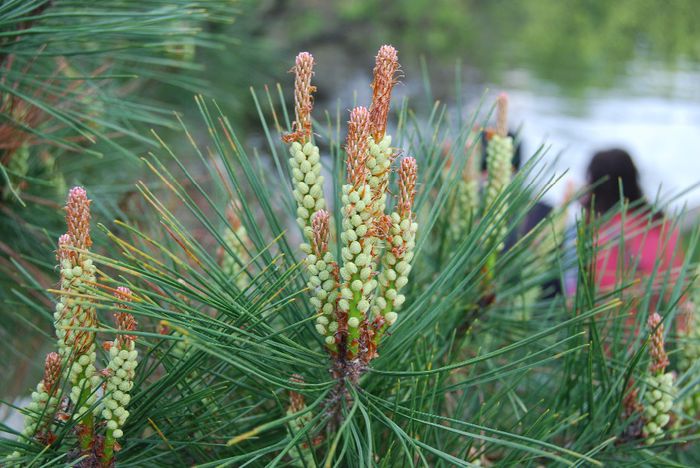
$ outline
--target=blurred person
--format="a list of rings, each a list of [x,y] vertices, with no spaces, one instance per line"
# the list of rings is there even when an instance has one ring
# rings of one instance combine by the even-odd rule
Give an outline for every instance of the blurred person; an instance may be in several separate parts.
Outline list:
[[[553,213],[553,206],[540,198],[531,205],[520,223],[510,231],[504,242],[504,251],[509,250],[522,238]],[[479,180],[482,192],[488,179],[487,156],[487,147],[489,139],[495,132],[494,128],[477,126],[472,131],[477,134],[476,143],[479,148],[476,153],[479,160],[478,165],[480,173]],[[512,138],[514,143],[514,148],[512,162],[512,169],[513,175],[521,169],[522,159],[521,141],[514,132],[509,131],[508,136]],[[542,285],[543,294],[539,299],[547,299],[561,293],[563,289],[560,279],[553,279]],[[444,154],[449,154],[450,142],[443,148]],[[569,200],[566,196],[562,206],[567,205]],[[569,189],[568,193],[573,192]],[[447,167],[449,171],[449,163]]]
[[[518,241],[533,230],[551,214],[554,212],[554,207],[542,199],[537,199],[529,208],[523,219],[508,235],[504,243],[504,250],[506,251],[513,247]],[[488,177],[487,160],[487,155],[486,150],[490,137],[495,133],[495,129],[489,128],[485,128],[481,133],[481,170],[482,184],[485,184]],[[539,299],[550,299],[562,293],[563,288],[560,279],[555,278],[544,282],[541,286],[541,294]],[[514,174],[521,169],[522,162],[522,142],[513,131],[509,131],[508,136],[512,138],[514,143],[514,149],[512,163],[512,169]],[[562,206],[567,206],[569,194],[567,195]],[[567,193],[573,193],[570,188]],[[565,239],[560,239],[561,243]]]
[[[644,196],[639,183],[639,173],[630,155],[624,150],[618,148],[596,152],[588,166],[587,179],[592,188],[584,204],[592,210],[589,216],[604,217],[597,230],[595,242],[597,249],[595,260],[595,279],[601,291],[611,291],[622,284],[626,274],[633,272],[634,278],[642,280],[641,287],[647,287],[647,279],[655,274],[655,284],[671,284],[683,261],[683,254],[679,247],[679,231],[668,220],[660,210],[654,208]]]

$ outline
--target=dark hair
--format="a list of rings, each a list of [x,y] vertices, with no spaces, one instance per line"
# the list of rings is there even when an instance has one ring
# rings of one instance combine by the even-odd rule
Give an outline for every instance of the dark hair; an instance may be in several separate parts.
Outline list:
[[[641,203],[640,208],[649,208],[646,202],[639,184],[637,169],[629,153],[621,149],[610,149],[595,153],[588,167],[587,174],[589,184],[595,184],[590,195],[592,198],[593,210],[599,214],[603,214],[611,209],[618,207],[621,201],[627,201],[631,203]]]

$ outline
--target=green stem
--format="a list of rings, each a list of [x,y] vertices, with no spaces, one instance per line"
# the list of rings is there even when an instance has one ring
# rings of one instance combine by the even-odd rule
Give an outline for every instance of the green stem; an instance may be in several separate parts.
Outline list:
[[[101,459],[103,466],[109,466],[112,461],[114,453],[114,446],[115,440],[113,436],[113,429],[107,429],[105,434],[104,447]]]
[[[94,416],[90,410],[82,419],[80,424],[83,426],[80,433],[80,446],[83,452],[87,452],[91,451],[92,446],[94,439],[93,435],[94,421]]]
[[[86,413],[81,417],[80,424],[83,426],[80,432],[79,437],[80,446],[83,451],[89,451],[92,447],[94,439],[93,428],[94,430],[94,416],[92,410],[88,408],[87,402],[93,391],[89,378],[86,377],[85,370],[87,369],[87,365],[78,376],[77,382],[83,382],[83,387],[75,407],[76,412],[82,411],[85,406],[87,410]]]

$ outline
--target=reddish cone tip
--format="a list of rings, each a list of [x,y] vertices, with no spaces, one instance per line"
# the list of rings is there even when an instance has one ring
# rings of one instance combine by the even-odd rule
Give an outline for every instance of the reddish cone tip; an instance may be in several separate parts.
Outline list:
[[[396,77],[399,66],[398,58],[396,49],[390,45],[384,45],[380,49],[376,57],[373,81],[371,85],[373,92],[372,102],[370,108],[370,112],[372,125],[373,139],[378,143],[385,135],[391,98],[391,93],[397,81]]]
[[[346,161],[348,182],[355,187],[358,187],[366,182],[368,171],[366,165],[366,161],[369,153],[370,119],[368,110],[364,107],[356,107],[351,112],[346,143]]]
[[[87,249],[92,245],[92,241],[90,237],[90,206],[91,202],[87,197],[87,192],[83,187],[77,186],[70,189],[66,204],[66,222],[68,229],[67,234],[69,235],[74,247],[78,249]]]
[[[283,137],[284,142],[291,142],[296,141],[303,144],[309,140],[312,132],[312,127],[310,115],[313,107],[312,93],[317,89],[310,84],[313,74],[314,58],[309,52],[301,52],[296,56],[295,65],[292,70],[295,74],[295,87],[294,91],[295,103],[295,120],[293,124],[293,132]]]
[[[329,217],[330,219],[329,213],[325,210],[320,210],[315,213],[312,219],[313,247],[314,254],[320,259],[328,249],[328,245],[330,234]]]
[[[508,136],[508,97],[506,93],[502,93],[497,97],[496,124],[496,131],[499,136],[504,137]]]
[[[413,204],[416,191],[417,171],[417,163],[414,157],[406,157],[401,161],[401,165],[399,169],[399,197],[397,206],[399,214],[403,217],[408,217],[412,209]]]

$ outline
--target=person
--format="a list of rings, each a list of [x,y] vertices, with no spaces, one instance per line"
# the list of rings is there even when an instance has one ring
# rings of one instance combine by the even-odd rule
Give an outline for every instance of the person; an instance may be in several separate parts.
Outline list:
[[[538,199],[529,207],[522,220],[514,229],[510,231],[504,242],[504,251],[510,250],[517,242],[534,229],[554,211],[554,207],[543,199]],[[541,293],[539,299],[551,299],[563,292],[563,288],[560,279],[556,278],[552,278],[544,282],[541,286]],[[491,135],[496,131],[491,128],[485,128],[481,133],[481,166],[482,178],[485,182],[488,176],[486,148]],[[514,174],[521,169],[522,159],[521,139],[513,132],[509,131],[508,136],[512,138],[514,142],[514,150],[512,162],[512,169]]]
[[[668,220],[660,210],[654,208],[644,196],[639,183],[639,173],[629,153],[622,149],[615,148],[597,152],[590,162],[587,172],[587,179],[592,188],[584,204],[590,208],[590,215],[601,219],[596,235],[595,278],[600,291],[611,291],[623,285],[628,279],[642,279],[640,287],[650,287],[646,280],[655,275],[655,286],[665,283],[669,285],[683,262],[683,254],[679,247],[679,232]]]

